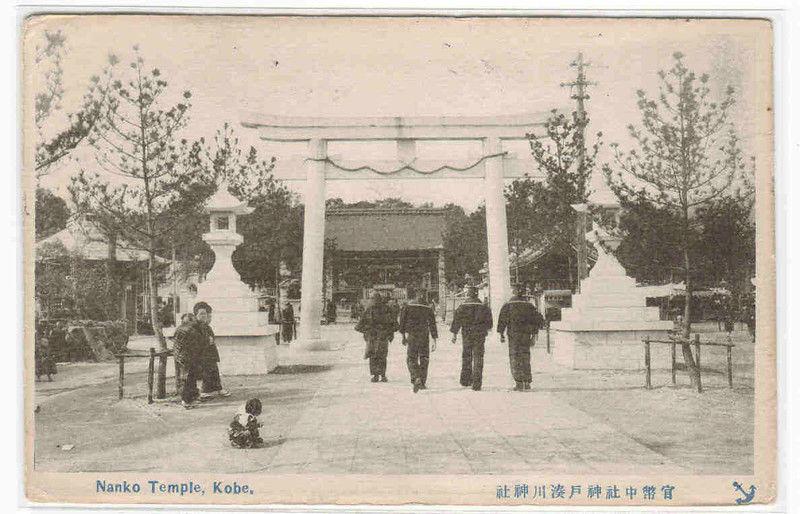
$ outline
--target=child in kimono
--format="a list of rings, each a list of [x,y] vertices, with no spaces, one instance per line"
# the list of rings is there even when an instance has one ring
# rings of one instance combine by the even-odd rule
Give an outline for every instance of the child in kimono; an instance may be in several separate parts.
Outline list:
[[[263,440],[259,434],[259,429],[262,425],[257,418],[262,413],[262,405],[260,400],[256,398],[252,398],[246,402],[243,409],[236,413],[228,429],[229,440],[234,448],[255,448],[259,447],[263,444]]]

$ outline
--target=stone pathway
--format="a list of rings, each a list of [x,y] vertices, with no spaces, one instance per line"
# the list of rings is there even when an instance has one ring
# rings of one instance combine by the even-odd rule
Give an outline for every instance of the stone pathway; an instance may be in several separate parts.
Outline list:
[[[222,378],[233,396],[187,411],[173,403],[145,404],[143,373],[132,374],[124,401],[116,400],[115,364],[96,364],[90,380],[82,382],[82,365],[58,375],[58,383],[40,385],[37,396],[43,410],[36,415],[37,469],[59,471],[152,471],[273,473],[456,474],[544,473],[551,474],[622,474],[687,473],[687,469],[594,416],[570,404],[558,392],[556,381],[565,379],[564,370],[554,366],[539,345],[534,350],[533,392],[512,393],[506,346],[494,340],[487,342],[483,391],[475,392],[458,384],[461,344],[451,345],[444,326],[439,329],[446,336],[432,355],[427,390],[414,394],[407,373],[404,348],[397,340],[390,345],[388,383],[370,383],[367,362],[362,358],[364,343],[349,324],[324,327],[325,335],[343,344],[343,350],[324,352],[296,352],[285,346],[280,347],[281,370],[266,376]],[[262,433],[267,443],[264,449],[232,450],[224,432],[233,414],[248,397],[259,396],[265,404]],[[58,449],[63,444],[75,445],[68,453]]]
[[[521,393],[510,392],[506,348],[495,341],[487,344],[484,391],[475,392],[458,384],[461,346],[449,344],[449,336],[432,355],[427,390],[413,394],[405,365],[404,348],[397,342],[391,344],[388,371],[389,383],[371,383],[362,357],[363,343],[351,340],[340,354],[340,359],[307,406],[266,470],[287,473],[503,473],[526,472],[571,473],[600,473],[681,472],[679,466],[583,412],[556,400],[552,393],[537,391]],[[351,338],[350,326],[328,327],[327,333],[337,338]],[[548,371],[549,361],[538,359],[536,371]]]

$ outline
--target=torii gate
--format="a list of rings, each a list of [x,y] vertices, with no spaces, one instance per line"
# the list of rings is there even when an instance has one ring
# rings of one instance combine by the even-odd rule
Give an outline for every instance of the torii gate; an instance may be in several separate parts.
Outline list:
[[[504,179],[520,177],[535,170],[533,159],[517,157],[503,151],[503,141],[527,139],[546,120],[546,114],[506,116],[388,117],[338,117],[330,118],[245,115],[241,125],[247,128],[258,129],[261,140],[277,142],[308,142],[306,158],[282,160],[276,165],[275,179],[291,181],[305,180],[305,202],[301,292],[301,311],[297,342],[307,349],[325,349],[329,346],[321,337],[322,292],[326,181],[383,178],[405,179],[424,178],[434,175],[438,178],[483,178],[487,228],[490,299],[496,321],[500,306],[510,297],[510,281],[506,211],[504,195]],[[442,166],[440,160],[416,160],[416,141],[478,140],[482,142],[483,156],[465,163]],[[331,158],[326,150],[328,141],[383,141],[396,140],[397,156],[395,160],[372,161],[345,161]]]

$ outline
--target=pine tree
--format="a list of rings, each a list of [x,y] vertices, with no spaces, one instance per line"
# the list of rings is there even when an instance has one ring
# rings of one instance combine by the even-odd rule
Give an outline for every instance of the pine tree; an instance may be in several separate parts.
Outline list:
[[[644,199],[654,205],[674,212],[679,224],[678,229],[686,294],[683,338],[688,342],[690,331],[695,270],[690,253],[696,239],[693,216],[698,209],[723,196],[737,177],[741,176],[745,168],[736,134],[729,120],[730,111],[734,103],[734,91],[732,87],[726,88],[719,103],[712,101],[708,74],[697,75],[684,64],[684,55],[677,51],[673,54],[674,64],[669,70],[658,72],[660,83],[657,99],[653,99],[642,90],[637,91],[637,104],[641,114],[641,128],[630,124],[627,131],[638,147],[624,154],[617,144],[611,145],[614,151],[614,163],[603,167],[608,184],[623,202],[633,202]],[[689,344],[683,344],[684,361],[691,370],[692,381],[696,384],[698,372]]]
[[[167,347],[158,314],[158,258],[159,240],[174,229],[173,220],[159,216],[192,185],[193,170],[183,165],[188,150],[186,141],[178,138],[179,131],[187,124],[191,93],[185,90],[177,102],[169,99],[172,93],[158,68],[147,69],[136,45],[129,75],[124,81],[117,79],[111,85],[108,108],[88,139],[95,149],[96,162],[106,174],[117,177],[113,183],[99,174],[90,175],[83,171],[73,179],[70,188],[77,205],[89,212],[96,213],[114,225],[127,241],[140,245],[148,254],[147,279],[148,283],[151,324],[161,350],[165,351]],[[166,355],[159,359],[156,388],[156,397],[163,398],[166,394]]]
[[[57,31],[45,31],[43,41],[36,47],[35,64],[38,73],[34,106],[34,122],[36,130],[35,171],[37,179],[47,174],[53,165],[68,155],[86,140],[108,108],[108,99],[114,68],[118,61],[117,56],[109,55],[107,65],[100,75],[91,76],[80,106],[76,111],[68,114],[66,127],[53,127],[53,115],[62,108],[62,102],[65,91],[63,83],[63,60],[66,54],[66,37],[61,30]]]

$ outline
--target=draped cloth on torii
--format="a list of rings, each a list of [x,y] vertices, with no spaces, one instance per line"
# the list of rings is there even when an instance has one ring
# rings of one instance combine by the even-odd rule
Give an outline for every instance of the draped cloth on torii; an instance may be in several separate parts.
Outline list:
[[[275,179],[305,181],[305,203],[300,316],[298,343],[307,349],[327,349],[329,344],[321,339],[320,322],[322,310],[323,257],[325,222],[325,185],[327,180],[342,180],[386,178],[481,178],[486,182],[483,190],[486,207],[490,301],[496,318],[502,304],[510,297],[510,284],[507,227],[503,180],[534,173],[535,167],[533,159],[517,157],[503,150],[503,141],[524,140],[542,125],[548,114],[500,116],[394,117],[338,117],[330,118],[266,116],[245,114],[242,123],[244,127],[258,130],[261,140],[281,142],[307,142],[306,157],[280,161],[276,167]],[[393,160],[352,162],[332,158],[327,151],[328,141],[388,141],[396,141],[398,155]],[[462,141],[466,140],[481,141],[484,154],[480,158],[458,163],[443,163],[439,160],[420,160],[416,158],[416,141]]]

